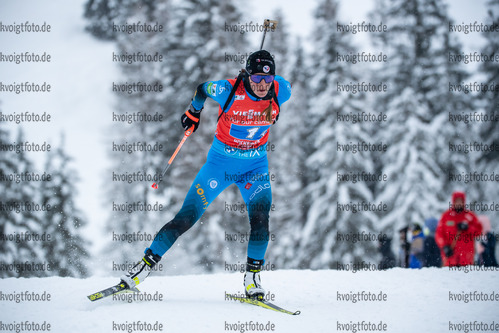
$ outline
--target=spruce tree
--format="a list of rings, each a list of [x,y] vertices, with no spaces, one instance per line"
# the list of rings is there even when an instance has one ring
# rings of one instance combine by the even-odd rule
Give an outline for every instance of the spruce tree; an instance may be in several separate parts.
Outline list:
[[[82,234],[82,229],[87,223],[85,216],[77,206],[75,200],[77,194],[75,184],[79,181],[77,173],[71,166],[71,157],[64,151],[64,137],[62,137],[60,146],[54,151],[49,153],[45,167],[46,172],[52,177],[50,182],[43,182],[40,191],[40,195],[43,205],[50,207],[41,215],[41,230],[52,236],[51,241],[42,243],[42,251],[46,261],[51,267],[50,274],[65,277],[87,277],[86,263],[89,257],[88,250],[89,242]]]
[[[18,226],[19,218],[15,211],[11,211],[10,206],[17,201],[17,185],[15,181],[9,179],[17,173],[17,155],[2,148],[0,155],[0,188],[2,195],[0,202],[1,206],[0,213],[0,236],[2,239],[0,242],[0,261],[6,264],[10,264],[18,260],[18,248],[15,241],[9,241],[10,236],[20,231]],[[11,143],[10,133],[1,122],[0,124],[0,143],[2,147]],[[16,276],[15,272],[6,269],[0,271],[0,277],[5,277]]]
[[[44,276],[47,271],[41,268],[44,263],[44,257],[40,250],[40,243],[37,237],[44,232],[39,226],[40,222],[37,210],[41,207],[38,198],[38,187],[36,182],[26,180],[25,176],[36,171],[32,162],[29,158],[29,152],[21,148],[17,151],[17,146],[26,142],[23,131],[19,129],[16,141],[11,139],[8,130],[0,129],[0,141],[3,147],[14,144],[14,150],[2,149],[0,167],[0,174],[2,191],[1,228],[0,235],[2,235],[2,263],[13,265],[14,269],[2,270],[0,274],[5,277],[13,276],[18,277]]]
[[[18,233],[25,232],[36,236],[41,235],[44,231],[40,226],[41,221],[40,214],[45,209],[39,198],[39,190],[40,186],[38,182],[26,181],[15,185],[15,202],[24,208],[20,212],[15,214],[17,219],[16,230]],[[29,261],[39,265],[46,264],[43,251],[40,251],[44,242],[35,241],[33,237],[28,240],[16,243],[16,250],[17,254],[15,260],[17,262]],[[16,172],[19,175],[36,172],[33,162],[30,159],[30,154],[36,154],[26,151],[22,151],[14,157]],[[28,270],[20,272],[17,276],[23,277],[42,276],[51,274],[48,270]],[[16,142],[21,143],[26,142],[23,130],[19,128],[18,136]]]
[[[451,85],[463,82],[468,76],[460,63],[448,61],[449,53],[460,53],[461,48],[456,35],[451,34],[448,27],[452,21],[443,2],[439,0],[412,0],[408,1],[379,1],[373,16],[374,21],[386,23],[389,31],[378,34],[375,39],[376,45],[389,55],[389,62],[374,74],[375,79],[387,84],[387,93],[378,95],[374,104],[376,110],[387,113],[387,122],[382,124],[376,134],[377,138],[388,145],[387,152],[375,155],[376,167],[388,176],[388,181],[379,183],[376,189],[377,200],[387,203],[390,211],[379,215],[381,229],[396,229],[414,223],[422,224],[425,219],[431,216],[439,216],[447,208],[452,190],[465,189],[470,197],[477,196],[476,187],[469,186],[464,189],[462,184],[451,181],[451,176],[474,169],[476,155],[468,155],[452,151],[452,145],[475,140],[477,136],[476,129],[462,122],[451,122],[448,115],[475,108],[471,95],[452,91]]]
[[[344,174],[362,172],[372,172],[372,164],[368,152],[338,151],[338,146],[355,142],[370,141],[363,128],[364,123],[338,121],[338,115],[347,115],[363,111],[364,94],[343,91],[337,86],[359,81],[362,68],[351,63],[339,61],[338,55],[347,55],[356,50],[350,41],[350,36],[337,31],[337,22],[339,22],[337,1],[324,0],[320,2],[314,13],[315,23],[313,34],[313,53],[307,57],[312,60],[309,82],[313,98],[307,111],[308,120],[306,123],[310,140],[309,155],[306,160],[306,166],[309,182],[305,190],[310,204],[297,246],[298,250],[292,265],[302,268],[336,268],[340,264],[351,264],[366,259],[365,255],[375,244],[367,242],[354,244],[349,236],[359,232],[372,233],[373,229],[374,215],[367,211],[353,211],[352,207],[345,209],[337,209],[361,202],[372,202],[372,195],[365,181],[338,181],[337,173]],[[337,235],[347,236],[347,240]]]
[[[307,143],[308,106],[310,93],[308,82],[308,70],[304,62],[305,54],[300,41],[298,37],[293,44],[288,44],[289,51],[288,66],[283,75],[292,85],[292,98],[282,106],[279,119],[273,128],[269,143],[273,149],[269,149],[269,170],[276,180],[272,183],[273,202],[275,210],[271,211],[271,221],[270,228],[271,234],[275,236],[275,241],[269,244],[268,257],[279,268],[295,267],[291,264],[296,256],[295,247],[299,240],[302,228],[306,221],[307,208],[303,189],[307,186],[306,176],[308,171],[305,164],[308,150]]]
[[[497,147],[499,144],[499,93],[497,90],[480,93],[478,96],[481,103],[482,113],[488,117],[481,125],[481,139],[483,143],[489,146],[495,145]],[[499,174],[498,161],[499,163],[499,150],[487,152],[482,155],[479,163],[480,169],[489,175],[493,173],[496,175]],[[484,83],[490,86],[499,82],[499,63],[496,61],[489,61],[481,63],[480,70],[485,78]],[[486,42],[481,53],[492,58],[499,53],[499,35],[495,32],[483,32]],[[484,182],[482,198],[483,201],[490,204],[499,196],[499,189],[497,185],[497,181],[491,180]],[[488,14],[484,23],[488,25],[499,25],[499,0],[491,0],[487,2],[488,10]],[[493,221],[499,219],[499,214],[497,211],[485,212]]]
[[[120,20],[127,17],[144,6],[149,17],[151,17],[156,8],[154,0],[88,0],[84,5],[84,17],[89,21],[85,29],[97,38],[104,40],[115,40],[117,35],[115,25],[124,25],[122,24],[132,23]]]

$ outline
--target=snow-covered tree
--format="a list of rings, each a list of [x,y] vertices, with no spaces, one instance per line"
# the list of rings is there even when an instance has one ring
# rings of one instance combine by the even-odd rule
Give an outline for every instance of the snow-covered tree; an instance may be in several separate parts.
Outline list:
[[[90,242],[82,236],[82,229],[87,223],[85,216],[77,206],[75,200],[77,194],[75,185],[78,181],[77,171],[70,167],[71,159],[64,150],[64,137],[62,137],[60,146],[53,152],[49,153],[45,167],[46,172],[51,175],[51,182],[42,182],[39,196],[43,205],[48,208],[41,215],[39,228],[51,236],[51,241],[41,243],[41,249],[44,259],[51,268],[47,275],[82,277],[87,276],[86,262],[89,256],[87,250]]]
[[[362,181],[357,182],[338,180],[338,174],[344,174],[362,172],[372,172],[373,165],[370,161],[368,152],[339,151],[338,145],[347,145],[353,142],[369,142],[369,138],[363,128],[365,123],[338,121],[338,115],[356,114],[364,110],[364,94],[360,93],[355,94],[337,89],[339,85],[359,81],[361,68],[351,63],[338,61],[338,55],[347,55],[355,50],[348,36],[337,31],[337,22],[339,21],[337,1],[324,0],[319,3],[314,13],[313,52],[307,56],[311,63],[310,68],[302,68],[310,73],[308,83],[312,92],[308,109],[304,110],[307,119],[303,124],[306,128],[307,138],[310,142],[305,167],[309,181],[305,189],[310,205],[307,212],[306,220],[297,239],[296,253],[291,265],[302,268],[336,268],[338,263],[349,264],[364,260],[366,254],[375,243],[366,242],[354,243],[341,237],[363,231],[370,234],[373,230],[374,215],[368,211],[353,211],[353,207],[346,209],[338,209],[360,202],[372,202],[372,195],[366,182]]]
[[[23,149],[17,150],[2,149],[0,161],[0,172],[2,192],[2,207],[0,211],[1,231],[2,239],[1,243],[2,249],[1,254],[3,264],[14,264],[13,269],[0,271],[1,276],[29,277],[34,276],[44,276],[46,271],[39,269],[43,264],[43,255],[40,251],[40,242],[33,238],[44,232],[39,228],[40,220],[35,207],[39,207],[37,183],[26,180],[25,176],[34,172],[34,166],[28,155]],[[18,131],[17,139],[11,141],[9,133],[6,129],[0,129],[0,141],[2,145],[20,144],[26,141],[22,129]],[[30,267],[24,267],[24,262],[29,262]],[[37,268],[30,268],[33,264],[37,264]]]
[[[303,190],[307,183],[307,170],[305,164],[308,145],[307,129],[309,120],[308,107],[310,93],[308,82],[308,76],[304,61],[305,54],[299,37],[289,46],[290,50],[287,61],[289,65],[283,76],[292,84],[292,97],[282,108],[278,122],[273,127],[269,143],[275,150],[269,150],[269,172],[275,176],[276,180],[272,185],[273,199],[275,210],[271,212],[270,232],[275,236],[275,241],[270,244],[267,256],[279,268],[289,268],[296,255],[296,245],[299,241],[302,229],[305,222],[308,208],[305,204],[305,194]]]
[[[479,94],[479,98],[483,109],[483,113],[489,117],[489,120],[482,123],[481,134],[481,139],[483,143],[489,145],[499,145],[499,121],[496,120],[499,116],[499,92],[497,91],[490,91]],[[489,175],[494,172],[497,176],[499,172],[499,152],[497,150],[484,153],[479,164],[481,170]],[[490,85],[499,83],[499,62],[490,61],[482,63],[480,69],[485,78],[484,84]],[[499,35],[495,32],[484,32],[483,35],[486,39],[486,43],[482,50],[482,54],[492,57],[499,53]],[[484,182],[482,200],[487,203],[494,202],[494,199],[499,197],[499,188],[496,181],[488,181]],[[486,20],[486,24],[491,25],[499,25],[499,0],[491,0],[487,2],[488,8],[488,15]],[[499,212],[495,211],[485,213],[493,220],[499,219]],[[490,117],[495,117],[495,120],[490,121]]]
[[[388,31],[379,33],[375,40],[377,46],[389,55],[389,62],[374,74],[374,78],[387,84],[387,93],[376,96],[375,109],[387,114],[387,120],[377,131],[377,139],[388,145],[387,152],[376,155],[377,168],[387,175],[388,181],[379,183],[376,189],[376,199],[388,203],[389,211],[379,215],[381,228],[397,228],[414,223],[421,223],[430,216],[439,216],[447,208],[452,190],[464,189],[461,184],[449,180],[450,176],[474,169],[476,155],[468,155],[452,151],[451,146],[466,141],[473,141],[477,134],[477,129],[462,122],[449,122],[450,114],[473,110],[474,104],[471,95],[452,91],[450,86],[464,81],[468,75],[462,68],[462,64],[448,61],[449,54],[460,54],[460,46],[455,35],[450,34],[448,27],[451,20],[448,15],[446,5],[441,0],[413,0],[409,1],[378,1],[373,17],[374,22],[384,22],[388,27]],[[476,196],[476,187],[469,186],[465,189],[470,197]]]
[[[144,7],[149,18],[155,10],[155,1],[151,0],[88,0],[84,5],[84,16],[88,21],[86,28],[91,34],[100,39],[107,40],[112,40],[116,38],[117,34],[117,30],[121,30],[123,24],[130,23],[121,19],[128,17],[136,10],[140,10]]]
[[[13,173],[15,165],[11,159],[9,158],[7,153],[2,151],[0,155],[0,177],[2,177],[2,181],[0,183],[0,191],[3,193],[1,203],[3,206],[13,199],[13,183],[6,180],[9,175]],[[9,229],[13,225],[15,225],[15,221],[10,213],[5,209],[0,209],[0,234],[6,237]],[[2,262],[8,262],[15,256],[14,247],[11,243],[4,241],[0,242],[0,258]],[[5,129],[3,125],[0,125],[0,143],[5,144],[9,142],[10,133]],[[7,276],[4,272],[1,277]]]
[[[19,222],[23,218],[18,216],[15,211],[11,211],[10,206],[18,201],[17,189],[18,185],[15,181],[10,181],[10,177],[17,173],[17,154],[2,149],[0,156],[0,188],[2,195],[0,202],[2,206],[0,210],[0,235],[3,239],[0,242],[0,258],[2,263],[10,264],[18,260],[18,248],[15,241],[8,241],[9,237],[15,233],[20,231]],[[0,123],[0,144],[7,145],[11,144],[10,132]],[[0,270],[0,277],[16,276],[15,272],[7,270]]]

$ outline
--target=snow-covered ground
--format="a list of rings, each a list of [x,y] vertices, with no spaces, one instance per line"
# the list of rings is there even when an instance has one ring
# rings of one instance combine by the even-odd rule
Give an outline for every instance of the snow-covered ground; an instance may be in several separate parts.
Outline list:
[[[314,271],[283,270],[262,273],[262,282],[276,304],[293,311],[300,310],[302,314],[293,316],[225,299],[225,293],[242,293],[242,273],[156,277],[152,276],[140,286],[142,295],[125,294],[119,301],[111,298],[90,302],[86,296],[118,282],[116,278],[91,278],[82,280],[70,278],[12,278],[1,280],[0,309],[0,330],[5,331],[14,328],[13,324],[50,324],[50,332],[140,332],[152,328],[151,332],[363,332],[443,332],[454,331],[467,332],[497,331],[499,326],[499,271],[450,271],[446,268],[411,270],[397,268],[385,271],[360,271],[356,273],[332,270]],[[24,292],[40,297],[50,295],[50,301],[22,301],[8,300]],[[380,297],[381,301],[354,300],[353,297],[375,297]],[[493,294],[495,301],[476,300],[477,297],[489,297]],[[129,302],[123,297],[140,297]],[[470,291],[475,299],[466,301]],[[487,331],[485,325],[498,324]]]
[[[499,332],[499,295],[492,301],[449,300],[466,296],[499,294],[499,272],[452,272],[447,269],[430,269],[414,270],[395,269],[381,272],[313,271],[275,271],[262,273],[263,284],[278,305],[302,313],[297,317],[226,300],[224,294],[242,292],[242,273],[151,277],[141,287],[141,297],[154,299],[133,301],[107,299],[91,303],[85,296],[118,282],[116,277],[80,279],[64,278],[0,279],[0,332],[33,332],[37,328],[52,332],[139,332],[137,323],[159,324],[153,332],[262,332],[255,323],[261,324],[271,332],[360,332],[375,331],[386,323],[386,332]],[[110,124],[114,101],[110,88],[111,82],[119,79],[119,69],[110,61],[114,45],[95,40],[83,30],[85,22],[82,15],[84,0],[72,1],[55,0],[47,1],[24,0],[1,3],[0,18],[5,23],[30,21],[40,23],[46,21],[54,26],[51,35],[27,35],[2,34],[0,50],[6,54],[24,52],[50,53],[54,60],[48,64],[0,64],[2,82],[45,81],[54,85],[53,94],[34,98],[4,93],[0,96],[2,112],[9,113],[27,111],[42,113],[46,111],[53,115],[51,124],[22,124],[27,139],[31,141],[47,140],[57,146],[62,128],[66,134],[66,149],[75,159],[75,167],[80,175],[78,206],[84,209],[90,221],[89,233],[94,241],[92,252],[97,254],[102,242],[99,235],[108,211],[101,207],[103,175],[107,162],[106,153],[109,147],[105,133]],[[472,2],[461,0],[452,2],[451,10],[460,9],[461,16],[454,15],[456,22],[471,21],[482,18],[484,0],[472,4],[478,13],[460,7]],[[341,301],[360,292],[364,296],[369,293],[383,297],[386,301]],[[480,37],[469,34],[466,41],[466,49],[480,49]],[[50,296],[50,301],[29,301],[20,299],[28,296],[37,298]],[[288,7],[301,14],[310,11],[296,5]],[[351,7],[361,15],[365,10],[351,1]],[[359,20],[346,9],[348,22]],[[293,31],[304,31],[301,25],[292,24]],[[10,130],[15,131],[19,126],[11,124]],[[255,18],[262,14],[256,11],[251,13]]]

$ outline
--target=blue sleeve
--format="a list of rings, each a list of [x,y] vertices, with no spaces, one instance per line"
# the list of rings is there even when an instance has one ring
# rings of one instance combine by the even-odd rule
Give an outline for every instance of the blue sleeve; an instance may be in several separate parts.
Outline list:
[[[200,110],[203,107],[207,97],[211,98],[219,104],[222,108],[226,102],[227,98],[229,97],[232,86],[228,80],[221,80],[217,81],[208,81],[203,83],[199,85],[192,100],[192,105],[196,110]]]
[[[279,91],[277,96],[277,100],[278,100],[280,106],[290,98],[291,94],[291,84],[282,77],[277,75],[274,80],[277,81],[279,85]]]

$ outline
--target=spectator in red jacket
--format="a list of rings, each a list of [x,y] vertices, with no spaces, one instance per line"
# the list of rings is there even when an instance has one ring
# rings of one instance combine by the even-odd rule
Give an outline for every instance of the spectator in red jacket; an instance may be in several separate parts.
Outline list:
[[[452,195],[452,205],[442,216],[437,226],[435,239],[441,251],[443,260],[443,266],[459,266],[472,265],[474,262],[475,238],[480,236],[482,232],[482,227],[474,213],[465,209],[465,192],[454,192]]]

